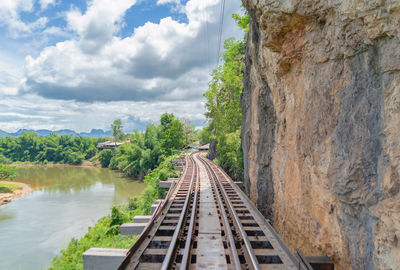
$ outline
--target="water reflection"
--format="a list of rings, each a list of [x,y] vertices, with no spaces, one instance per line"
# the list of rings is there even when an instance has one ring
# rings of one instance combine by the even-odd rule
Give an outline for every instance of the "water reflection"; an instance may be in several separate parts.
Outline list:
[[[145,186],[143,183],[130,179],[126,178],[121,174],[116,171],[112,171],[108,169],[100,168],[65,167],[54,166],[52,167],[22,167],[18,168],[18,176],[15,181],[23,182],[28,184],[36,190],[43,190],[49,193],[56,192],[60,192],[64,194],[70,194],[74,192],[90,189],[94,184],[99,183],[106,185],[112,185],[115,189],[114,203],[122,203],[126,201],[126,198],[139,195]]]
[[[109,214],[112,205],[126,202],[128,198],[141,193],[146,185],[140,182],[125,178],[116,172],[107,169],[68,167],[25,167],[18,169],[18,177],[16,181],[27,183],[33,187],[35,191],[6,205],[0,206],[0,269],[45,269],[49,264],[53,256],[57,255],[60,249],[65,247],[71,238],[83,236],[89,226],[93,226],[100,217]]]

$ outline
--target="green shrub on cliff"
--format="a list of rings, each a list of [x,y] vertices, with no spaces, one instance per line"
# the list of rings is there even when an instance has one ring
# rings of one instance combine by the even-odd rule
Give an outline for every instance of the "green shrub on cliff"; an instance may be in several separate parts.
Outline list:
[[[209,122],[209,126],[200,133],[204,139],[212,139],[216,140],[217,144],[218,163],[234,178],[242,178],[243,164],[240,134],[242,115],[240,99],[243,88],[243,75],[245,64],[245,53],[246,43],[245,38],[238,40],[231,38],[225,41],[224,46],[225,51],[222,56],[223,62],[213,73],[211,82],[209,84],[209,90],[203,95],[207,98],[206,109],[207,109],[206,116]],[[249,16],[241,16],[234,14],[233,16],[240,28],[247,32],[249,20]]]

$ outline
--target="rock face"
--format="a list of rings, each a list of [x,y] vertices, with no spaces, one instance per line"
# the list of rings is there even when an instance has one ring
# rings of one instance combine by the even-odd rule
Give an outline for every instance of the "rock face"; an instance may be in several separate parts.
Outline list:
[[[329,255],[335,262],[335,269],[400,269],[400,40],[400,0],[243,0],[252,18],[248,39],[245,79],[245,87],[242,98],[243,121],[242,138],[245,166],[245,186],[251,198],[272,222],[274,226],[291,248],[299,247],[307,255]]]

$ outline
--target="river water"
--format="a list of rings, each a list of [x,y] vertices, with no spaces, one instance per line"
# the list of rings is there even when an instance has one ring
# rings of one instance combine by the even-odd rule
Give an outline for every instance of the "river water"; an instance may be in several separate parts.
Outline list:
[[[79,238],[85,234],[89,226],[93,226],[99,218],[109,214],[113,205],[126,203],[129,197],[141,194],[146,185],[141,182],[126,178],[114,171],[108,169],[96,168],[68,167],[21,167],[17,169],[18,176],[15,181],[27,183],[36,190],[25,196],[0,207],[0,270],[27,270],[46,269],[50,264],[53,257],[59,254],[60,249],[65,248],[72,237]]]

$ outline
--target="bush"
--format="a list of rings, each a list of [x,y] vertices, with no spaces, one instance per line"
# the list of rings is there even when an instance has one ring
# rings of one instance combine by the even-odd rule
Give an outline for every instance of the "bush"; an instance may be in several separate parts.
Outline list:
[[[97,151],[97,148],[93,145],[91,145],[87,151],[85,157],[85,159],[89,159],[96,155]]]
[[[64,163],[76,165],[80,164],[83,162],[84,158],[83,154],[82,154],[78,152],[74,152],[70,149],[66,151],[64,155]]]
[[[164,181],[168,179],[168,176],[169,174],[168,170],[164,168],[165,169],[161,169],[159,172],[159,179],[160,181]]]
[[[112,150],[108,149],[103,149],[99,154],[99,155],[98,159],[102,167],[108,167],[110,163],[112,156]]]
[[[110,226],[121,225],[123,222],[124,218],[123,214],[119,211],[117,207],[113,206],[115,207],[112,207],[111,219]]]
[[[8,164],[12,162],[12,161],[4,156],[5,155],[0,154],[0,164]]]
[[[15,178],[16,176],[16,168],[12,166],[5,166],[1,164],[0,165],[0,179],[7,179],[11,180]]]
[[[229,173],[230,176],[236,179],[242,179],[243,163],[242,152],[240,134],[240,129],[235,132],[225,134],[219,137],[219,140],[217,146],[217,150],[219,154],[219,158],[216,162]]]
[[[131,247],[136,240],[138,236],[127,236],[119,234],[119,223],[128,222],[132,217],[132,213],[126,209],[113,207],[111,215],[101,218],[93,228],[90,228],[87,234],[79,240],[72,238],[66,249],[61,250],[61,256],[58,256],[53,259],[52,264],[49,268],[51,270],[57,270],[61,269],[70,270],[83,270],[82,255],[85,251],[92,247],[105,248],[122,248],[126,249]]]

